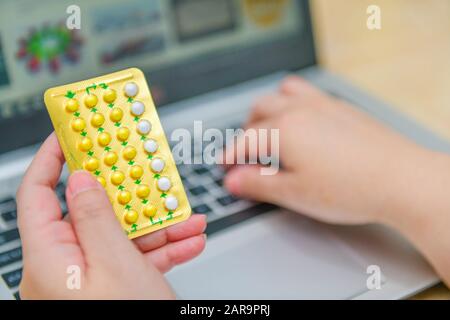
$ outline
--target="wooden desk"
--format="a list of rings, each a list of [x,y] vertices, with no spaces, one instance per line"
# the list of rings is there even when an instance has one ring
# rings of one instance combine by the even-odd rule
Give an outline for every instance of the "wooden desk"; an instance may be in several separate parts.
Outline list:
[[[316,40],[320,63],[328,69],[345,77],[374,95],[378,96],[431,129],[444,138],[450,139],[450,1],[446,0],[326,0],[311,0]],[[381,7],[382,30],[371,31],[366,27],[367,7],[373,4]],[[415,297],[419,299],[450,299],[450,291],[442,284]]]

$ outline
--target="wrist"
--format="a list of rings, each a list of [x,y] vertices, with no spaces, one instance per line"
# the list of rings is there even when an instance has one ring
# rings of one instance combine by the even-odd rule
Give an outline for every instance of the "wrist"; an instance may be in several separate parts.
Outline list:
[[[394,228],[402,233],[413,241],[427,236],[428,233],[432,233],[437,223],[450,213],[450,201],[448,195],[450,191],[450,157],[445,154],[414,147],[409,152],[405,152],[400,161],[393,167],[386,183],[387,189],[390,194],[386,196],[387,204],[384,211],[379,217],[379,222]]]

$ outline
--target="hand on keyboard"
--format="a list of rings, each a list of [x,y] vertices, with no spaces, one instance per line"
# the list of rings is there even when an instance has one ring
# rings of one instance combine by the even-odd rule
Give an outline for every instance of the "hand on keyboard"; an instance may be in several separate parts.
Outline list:
[[[43,145],[30,166],[17,195],[18,222],[23,248],[23,277],[20,286],[21,298],[59,299],[120,298],[132,299],[161,298],[172,298],[173,294],[161,274],[177,264],[187,261],[200,253],[204,249],[205,239],[202,234],[205,229],[205,217],[201,215],[193,215],[188,221],[154,233],[129,241],[116,219],[110,203],[104,190],[98,182],[85,172],[76,172],[69,178],[66,196],[70,219],[63,219],[61,207],[54,189],[59,179],[64,160],[56,137],[52,134]],[[80,276],[79,283],[75,277]]]

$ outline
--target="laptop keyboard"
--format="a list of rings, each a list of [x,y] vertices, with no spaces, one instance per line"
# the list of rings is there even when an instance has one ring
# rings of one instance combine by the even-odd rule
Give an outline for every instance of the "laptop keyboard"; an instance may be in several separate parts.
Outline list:
[[[222,167],[215,165],[196,164],[192,165],[179,165],[178,169],[194,213],[199,213],[206,214],[208,223],[230,216],[236,213],[257,208],[257,211],[268,211],[271,207],[264,207],[260,204],[240,199],[233,196],[227,192],[223,185],[224,171]],[[21,279],[22,269],[22,252],[18,229],[17,228],[17,215],[15,198],[11,198],[0,199],[0,276],[9,288],[16,299],[20,299],[18,291],[18,287]],[[62,182],[56,186],[55,190],[60,201],[63,213],[67,214],[67,208],[65,200],[65,184]]]

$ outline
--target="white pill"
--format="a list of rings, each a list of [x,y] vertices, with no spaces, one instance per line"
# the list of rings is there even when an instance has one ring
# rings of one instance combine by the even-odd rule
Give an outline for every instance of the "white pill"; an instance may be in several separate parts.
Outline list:
[[[172,196],[168,196],[165,200],[165,207],[169,210],[173,211],[177,209],[178,207],[178,202],[177,198],[176,198]]]
[[[145,135],[146,135],[150,132],[152,127],[151,123],[147,120],[140,120],[137,125],[137,130],[140,134]]]
[[[171,184],[170,180],[166,177],[163,177],[159,179],[157,183],[158,187],[161,191],[167,191],[171,188]]]
[[[151,168],[154,172],[159,173],[163,170],[165,166],[165,162],[161,159],[159,158],[155,158],[151,163]]]
[[[158,145],[156,141],[152,139],[149,139],[144,142],[144,150],[149,153],[155,153],[157,150],[158,149]]]
[[[143,103],[139,101],[136,101],[132,103],[131,108],[131,113],[136,116],[140,116],[144,113],[145,109],[145,107]]]
[[[125,95],[129,97],[133,97],[137,95],[138,91],[138,87],[136,83],[132,82],[127,82],[124,88]]]

